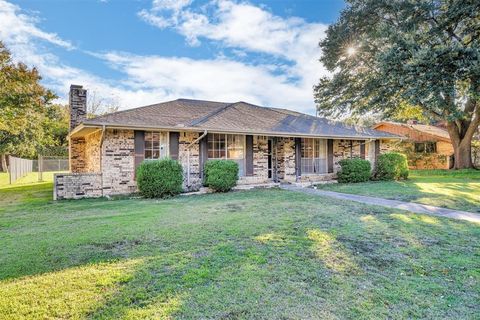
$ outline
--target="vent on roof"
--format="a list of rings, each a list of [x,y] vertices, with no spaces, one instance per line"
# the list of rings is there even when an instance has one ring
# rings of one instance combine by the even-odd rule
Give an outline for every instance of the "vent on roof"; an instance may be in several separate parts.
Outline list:
[[[408,119],[407,124],[411,125],[415,125],[419,123],[418,122],[417,120],[409,120]]]

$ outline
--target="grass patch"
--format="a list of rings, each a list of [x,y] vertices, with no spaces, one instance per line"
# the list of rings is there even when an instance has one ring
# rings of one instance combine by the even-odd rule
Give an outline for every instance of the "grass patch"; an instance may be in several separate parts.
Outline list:
[[[480,170],[418,170],[416,171],[411,171],[408,181],[372,181],[363,183],[347,184],[327,184],[317,186],[321,189],[346,193],[357,194],[411,202],[416,202],[436,206],[460,210],[475,212],[480,212]]]
[[[5,172],[0,172],[0,189],[4,189],[13,188],[21,186],[29,186],[39,184],[49,183],[53,182],[53,177],[55,173],[61,173],[59,172],[44,172],[43,174],[42,181],[38,181],[38,172],[32,172],[21,178],[16,180],[13,184],[9,185],[9,174]]]
[[[4,197],[13,198],[12,189],[0,190],[1,207],[0,216],[0,319],[75,318],[114,319],[174,318],[179,319],[252,319],[345,318],[474,318],[479,314],[480,284],[480,228],[472,223],[409,213],[280,190],[259,190],[174,198],[166,200],[104,200],[52,201],[51,184],[15,188],[16,199],[5,201]]]

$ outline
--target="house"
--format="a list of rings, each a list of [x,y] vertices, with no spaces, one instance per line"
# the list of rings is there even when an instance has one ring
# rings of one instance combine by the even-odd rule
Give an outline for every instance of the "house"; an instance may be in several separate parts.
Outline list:
[[[374,125],[373,129],[401,136],[404,138],[401,142],[391,145],[392,151],[397,151],[406,154],[409,162],[410,169],[449,169],[453,167],[453,158],[454,150],[447,130],[443,127],[430,125],[420,124],[415,121],[409,121],[406,123],[398,123],[385,121]]]
[[[55,175],[54,199],[95,197],[136,192],[135,169],[143,161],[168,157],[178,160],[184,168],[184,190],[197,190],[202,184],[204,163],[209,159],[232,159],[240,165],[238,184],[259,184],[275,182],[313,182],[333,179],[339,167],[339,160],[351,157],[359,157],[367,159],[374,163],[384,144],[399,139],[396,135],[367,128],[360,128],[284,109],[262,107],[243,102],[230,103],[181,99],[118,112],[90,119],[86,119],[86,90],[81,86],[72,85],[70,89],[70,106],[71,114],[69,139],[70,173]]]

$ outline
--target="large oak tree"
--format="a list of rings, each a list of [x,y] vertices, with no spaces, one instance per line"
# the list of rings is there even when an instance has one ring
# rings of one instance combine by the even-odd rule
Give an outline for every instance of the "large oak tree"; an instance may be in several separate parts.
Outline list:
[[[455,168],[472,168],[471,153],[472,138],[480,123],[480,1],[476,0],[347,0],[347,6],[336,23],[329,27],[326,38],[320,43],[323,53],[321,60],[332,75],[322,78],[315,88],[315,98],[319,112],[327,116],[336,116],[347,113],[359,114],[377,112],[387,117],[394,115],[400,105],[407,104],[419,107],[434,120],[446,120],[448,131],[454,145]]]

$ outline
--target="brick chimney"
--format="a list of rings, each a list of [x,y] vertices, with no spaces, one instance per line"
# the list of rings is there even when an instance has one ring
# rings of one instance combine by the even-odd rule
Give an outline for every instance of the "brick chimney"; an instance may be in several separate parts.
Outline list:
[[[82,122],[86,119],[87,113],[87,90],[82,88],[84,87],[80,85],[71,85],[70,88],[69,98],[70,116],[70,131],[71,131]]]

